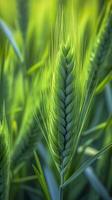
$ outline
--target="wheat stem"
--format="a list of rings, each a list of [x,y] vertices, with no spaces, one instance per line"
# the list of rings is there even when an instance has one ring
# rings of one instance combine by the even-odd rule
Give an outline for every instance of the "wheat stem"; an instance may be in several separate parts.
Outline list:
[[[62,188],[64,181],[64,173],[62,171],[60,175],[61,181],[59,191],[59,200],[63,200],[63,186]]]
[[[9,192],[10,176],[10,167],[9,152],[9,144],[8,137],[7,133],[8,135],[6,128],[4,124],[4,121],[2,125],[0,125],[0,200],[8,200],[9,196]]]

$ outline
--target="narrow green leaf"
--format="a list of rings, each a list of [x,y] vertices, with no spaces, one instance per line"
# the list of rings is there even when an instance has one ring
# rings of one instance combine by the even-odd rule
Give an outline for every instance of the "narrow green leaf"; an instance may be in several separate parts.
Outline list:
[[[1,19],[0,20],[0,28],[4,33],[7,38],[12,46],[17,56],[20,60],[20,62],[24,63],[23,62],[23,57],[17,44],[11,31],[7,24]]]
[[[96,94],[98,94],[103,91],[104,87],[106,86],[108,82],[112,80],[112,72],[111,72],[104,78],[106,79],[102,79],[104,80],[97,86],[96,90]]]
[[[31,75],[37,72],[37,70],[44,66],[45,64],[46,59],[48,55],[48,47],[45,51],[41,60],[30,67],[27,72],[27,75]]]
[[[91,128],[84,132],[83,136],[85,136],[97,131],[104,129],[106,126],[107,122],[103,122],[103,123],[97,125]]]
[[[30,176],[19,178],[14,179],[13,182],[14,183],[19,183],[28,182],[34,180],[38,179],[37,178],[37,176],[35,174],[34,176]]]
[[[88,167],[85,171],[84,173],[91,185],[95,190],[102,198],[102,199],[107,200],[111,200],[111,199],[106,189],[102,184],[98,178],[95,174],[92,168],[90,167]]]
[[[79,168],[79,169],[76,170],[70,178],[66,181],[65,182],[63,185],[63,187],[67,186],[67,185],[76,179],[80,174],[84,172],[85,169],[93,163],[101,156],[112,147],[112,143],[107,146],[103,148],[93,157],[85,161]]]
[[[47,200],[50,200],[51,199],[50,196],[48,188],[46,181],[46,180],[43,170],[41,166],[41,164],[39,160],[38,155],[35,153],[37,152],[34,153],[36,164],[36,166],[33,166],[34,171],[42,188]]]
[[[109,83],[106,87],[105,92],[106,97],[107,107],[109,113],[112,114],[112,90],[110,85]]]
[[[52,171],[51,171],[47,166],[44,170],[45,175],[47,184],[49,188],[49,190],[51,197],[52,200],[58,200],[58,196],[59,192],[58,186],[54,176],[53,175]]]
[[[39,62],[30,67],[27,72],[27,75],[31,75],[37,71],[40,67],[44,65],[44,64],[43,60]]]
[[[97,131],[103,130],[108,127],[112,125],[112,116],[111,116],[104,122],[102,122],[102,123],[95,126],[91,128],[84,132],[83,136],[85,136]]]

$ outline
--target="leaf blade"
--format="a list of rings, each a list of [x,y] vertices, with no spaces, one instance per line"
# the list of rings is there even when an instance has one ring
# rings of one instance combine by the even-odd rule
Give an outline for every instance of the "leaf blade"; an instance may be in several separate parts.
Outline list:
[[[14,51],[22,64],[23,62],[23,57],[17,44],[10,29],[5,22],[1,19],[0,20],[0,28],[3,32],[9,41],[12,46],[14,50]]]
[[[81,173],[83,173],[84,170],[93,163],[104,153],[112,147],[112,143],[103,148],[93,157],[85,161],[79,168],[74,174],[73,172],[73,175],[66,181],[65,182],[63,185],[63,187],[67,186],[67,185],[77,178]]]

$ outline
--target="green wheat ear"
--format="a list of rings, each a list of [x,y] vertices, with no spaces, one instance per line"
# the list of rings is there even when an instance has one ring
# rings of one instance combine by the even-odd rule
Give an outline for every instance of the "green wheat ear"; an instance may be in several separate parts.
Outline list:
[[[75,128],[76,130],[75,123],[75,100],[74,102],[75,97],[74,90],[75,90],[74,85],[74,59],[72,51],[70,47],[71,46],[63,46],[59,54],[59,58],[54,75],[52,83],[52,89],[51,96],[52,94],[52,99],[50,103],[50,112],[49,125],[48,123],[49,129],[49,133],[48,137],[51,150],[55,162],[60,172],[60,173],[65,171],[68,167],[72,158],[74,150],[74,142]]]
[[[32,156],[33,152],[35,149],[37,145],[39,137],[40,132],[40,128],[39,130],[38,126],[36,130],[29,130],[27,133],[20,135],[20,136],[16,143],[12,152],[11,159],[11,168],[13,169],[17,167],[18,165],[27,160]],[[32,129],[33,129],[33,125],[32,124]]]
[[[103,77],[112,70],[111,64],[109,63],[109,59],[111,55],[112,51],[112,3],[109,3],[108,7],[105,14],[103,21],[100,28],[99,33],[97,37],[96,44],[92,53],[91,59],[90,62],[90,77],[88,81],[90,84],[90,90],[95,87],[96,83],[102,80]]]
[[[9,142],[7,129],[5,121],[0,126],[0,200],[8,200],[9,198],[9,185],[10,183],[9,179],[10,173],[10,157],[9,152],[10,154],[9,147],[10,146]]]

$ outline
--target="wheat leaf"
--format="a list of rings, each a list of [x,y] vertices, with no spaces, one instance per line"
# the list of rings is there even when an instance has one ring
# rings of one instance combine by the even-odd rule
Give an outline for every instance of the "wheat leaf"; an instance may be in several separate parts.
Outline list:
[[[52,199],[50,198],[50,194],[48,188],[45,176],[42,168],[41,165],[40,161],[36,152],[34,153],[36,164],[36,166],[33,166],[34,171],[42,188],[46,197],[47,200],[48,200]]]
[[[103,198],[101,199],[107,200],[111,200],[111,198],[108,193],[106,189],[102,184],[98,178],[95,174],[92,168],[90,167],[88,167],[85,171],[84,173],[91,185],[100,196],[101,197]]]
[[[14,179],[12,182],[18,184],[31,181],[33,180],[37,180],[37,176],[36,175],[32,176],[34,175],[30,176],[24,177]]]
[[[1,19],[0,20],[0,28],[4,33],[7,38],[12,46],[14,50],[14,51],[19,59],[21,63],[22,62],[23,64],[23,57],[17,44],[11,31],[7,24]]]
[[[96,90],[96,94],[98,94],[102,92],[105,87],[108,83],[108,82],[112,80],[112,72],[110,72],[101,82],[97,87]]]
[[[103,148],[93,157],[88,160],[87,160],[80,166],[78,170],[76,170],[72,176],[66,181],[65,182],[63,185],[63,187],[65,187],[77,178],[80,174],[84,172],[84,170],[92,164],[100,157],[107,151],[112,147],[112,144],[109,144],[109,145]]]
[[[26,32],[28,23],[28,19],[29,11],[28,13],[29,9],[28,10],[29,6],[29,0],[25,1],[19,0],[17,0],[17,5],[19,13],[18,11],[18,13],[19,17],[18,15],[19,23],[20,27],[24,38],[25,40]]]

